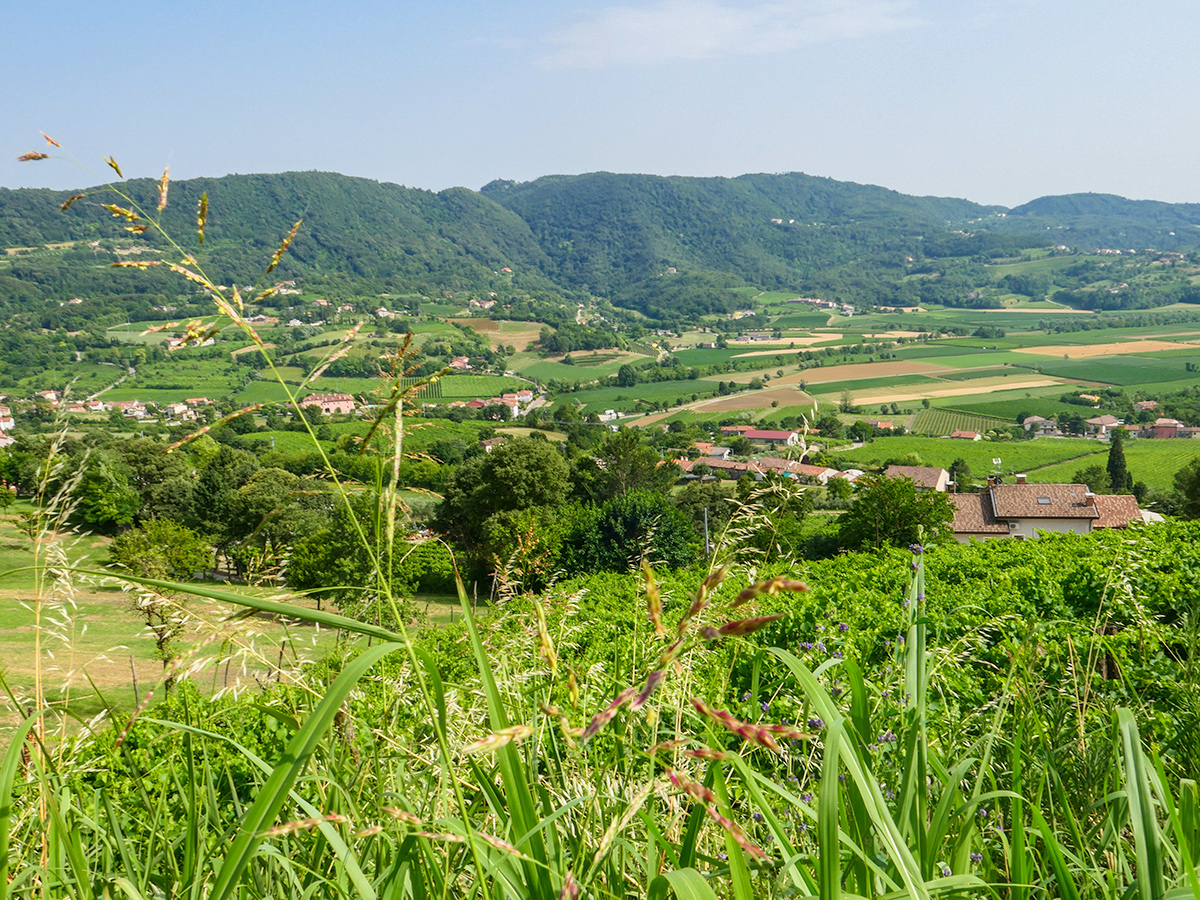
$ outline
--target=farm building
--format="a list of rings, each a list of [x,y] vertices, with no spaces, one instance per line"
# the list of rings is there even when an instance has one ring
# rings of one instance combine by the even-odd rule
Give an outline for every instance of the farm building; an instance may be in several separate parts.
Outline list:
[[[752,429],[747,431],[743,435],[747,440],[767,444],[771,446],[795,446],[799,441],[799,434],[794,431]]]
[[[955,439],[973,441],[979,441],[983,438],[981,432],[970,430],[956,430],[951,433],[950,438]]]

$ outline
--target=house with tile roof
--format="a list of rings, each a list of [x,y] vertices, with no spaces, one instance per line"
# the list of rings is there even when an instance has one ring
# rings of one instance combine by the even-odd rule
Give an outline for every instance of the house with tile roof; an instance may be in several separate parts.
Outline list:
[[[919,490],[930,490],[942,492],[946,492],[950,483],[949,472],[945,469],[941,468],[917,466],[892,465],[887,467],[883,474],[885,478],[906,478],[912,480]]]
[[[1106,414],[1085,420],[1085,423],[1088,427],[1089,431],[1101,436],[1107,435],[1114,429],[1124,424],[1120,420],[1110,414]]]
[[[955,508],[954,535],[959,542],[997,537],[1036,538],[1039,532],[1089,533],[1094,530],[1128,527],[1133,522],[1155,521],[1162,518],[1149,516],[1140,509],[1135,498],[1129,495],[1096,495],[1085,484],[1030,484],[1020,475],[1014,484],[991,484],[980,494],[954,494],[951,498]]]

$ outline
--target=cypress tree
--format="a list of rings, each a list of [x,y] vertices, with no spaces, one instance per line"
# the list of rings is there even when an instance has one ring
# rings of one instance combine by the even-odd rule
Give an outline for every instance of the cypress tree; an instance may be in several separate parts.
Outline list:
[[[1113,433],[1106,468],[1110,480],[1111,490],[1115,493],[1125,493],[1130,489],[1132,480],[1129,474],[1124,452],[1124,429],[1118,428]]]

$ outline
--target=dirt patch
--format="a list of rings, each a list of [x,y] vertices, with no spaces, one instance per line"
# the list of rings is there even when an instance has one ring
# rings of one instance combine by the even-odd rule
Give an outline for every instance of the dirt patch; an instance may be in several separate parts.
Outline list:
[[[810,385],[847,380],[912,374],[943,373],[949,370],[945,367],[917,361],[884,361],[875,363],[863,363],[811,368],[780,378],[772,379],[770,386],[798,385],[802,381]],[[749,372],[734,375],[729,379],[737,383],[747,384],[756,377],[761,377],[761,373]]]
[[[899,387],[892,390],[879,389],[852,395],[854,403],[863,406],[928,398],[939,398],[991,393],[996,389],[1018,389],[1067,384],[1063,380],[1033,376],[1028,378],[1010,376],[1004,377],[974,379],[966,386],[925,389],[915,389],[911,386]]]
[[[1172,342],[1160,340],[1140,340],[1136,341],[1085,345],[1061,345],[1023,348],[1014,348],[1012,352],[1046,356],[1066,356],[1071,359],[1089,358],[1093,357],[1144,353],[1160,351],[1184,349],[1179,342]]]
[[[229,352],[231,357],[235,357],[245,353],[258,350],[257,345],[252,344]],[[263,347],[267,349],[272,349],[276,347],[276,344],[272,342],[264,342]]]
[[[807,347],[824,343],[833,343],[841,337],[837,334],[828,334],[824,335],[816,335],[792,338],[788,339],[789,343],[794,343],[796,347],[784,347],[740,353],[736,354],[736,358],[740,358],[785,355],[791,350],[802,347]]]
[[[500,329],[500,324],[495,320],[483,318],[465,317],[467,318],[448,318],[444,321],[461,326],[470,326],[480,333],[491,332],[498,332]]]
[[[518,323],[478,318],[450,318],[445,321],[474,328],[480,334],[487,337],[493,348],[500,346],[513,346],[516,351],[523,352],[540,337],[542,323]]]
[[[977,312],[988,313],[1021,313],[1032,314],[1064,314],[1087,315],[1095,315],[1092,311],[1086,310],[1074,309],[1066,307],[1052,308],[1040,308],[1004,307],[999,309],[993,308],[976,310]]]
[[[742,392],[734,395],[704,401],[688,407],[694,411],[703,413],[757,409],[770,410],[772,401],[778,401],[780,406],[811,404],[813,399],[804,392],[793,386],[776,386],[768,389]]]

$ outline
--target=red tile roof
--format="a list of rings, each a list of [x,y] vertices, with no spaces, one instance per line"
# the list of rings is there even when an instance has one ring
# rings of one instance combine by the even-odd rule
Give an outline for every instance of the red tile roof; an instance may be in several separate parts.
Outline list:
[[[993,485],[985,496],[991,496],[995,516],[1000,519],[1021,518],[1069,518],[1096,519],[1099,515],[1095,506],[1088,503],[1089,488],[1082,484],[1027,484]]]
[[[911,480],[919,487],[937,490],[944,490],[949,476],[948,471],[942,468],[914,466],[891,465],[884,471],[884,478],[907,478]]]
[[[1097,495],[1094,499],[1100,516],[1092,525],[1093,529],[1110,528],[1125,528],[1133,521],[1142,521],[1141,511],[1135,497],[1128,495]]]
[[[950,498],[955,507],[955,514],[953,522],[953,529],[956,534],[972,535],[983,534],[1009,534],[1008,525],[998,521],[993,514],[991,499],[988,493],[977,494],[953,494]]]

